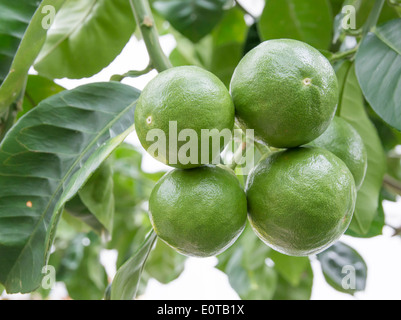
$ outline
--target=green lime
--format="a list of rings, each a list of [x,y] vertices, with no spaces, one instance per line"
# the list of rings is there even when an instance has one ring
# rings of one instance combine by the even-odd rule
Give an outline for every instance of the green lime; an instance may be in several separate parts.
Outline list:
[[[230,88],[236,110],[237,118],[244,126],[255,130],[255,136],[271,146],[278,148],[288,148],[303,145],[317,138],[326,130],[334,116],[338,98],[338,85],[336,75],[328,60],[317,50],[307,44],[295,40],[281,39],[264,42],[252,50],[241,60],[232,77]]]
[[[299,256],[305,256],[320,252],[335,242],[347,230],[353,214],[356,198],[356,189],[354,180],[351,173],[342,160],[327,150],[314,147],[300,147],[275,153],[260,162],[249,175],[246,188],[248,203],[248,217],[255,232],[265,243],[278,251],[288,255]]]
[[[169,172],[157,183],[150,196],[149,205],[150,216],[153,227],[157,235],[170,246],[185,255],[199,257],[207,257],[216,255],[222,252],[234,243],[244,229],[247,217],[247,205],[245,193],[235,175],[228,170],[217,166],[206,166],[187,170],[176,169]]]
[[[355,129],[345,120],[336,116],[326,131],[317,139],[310,143],[310,145],[323,148],[331,152],[344,161],[344,162],[350,170],[354,177],[357,189],[359,189],[363,183],[367,168],[367,152],[363,140]]]
[[[149,153],[162,162],[171,166],[184,169],[198,167],[204,164],[208,164],[215,160],[228,142],[234,125],[235,111],[231,97],[225,85],[212,73],[195,66],[184,66],[169,69],[159,74],[145,87],[138,101],[135,113],[135,125],[137,134],[142,145]],[[159,144],[163,148],[156,148]],[[225,133],[226,140],[222,138]]]

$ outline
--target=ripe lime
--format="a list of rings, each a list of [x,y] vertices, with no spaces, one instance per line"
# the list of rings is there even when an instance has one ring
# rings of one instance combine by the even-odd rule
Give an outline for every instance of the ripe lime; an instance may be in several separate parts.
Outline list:
[[[233,75],[230,88],[239,121],[247,127],[255,130],[255,136],[271,146],[279,148],[287,148],[299,146],[315,139],[325,131],[334,116],[338,98],[338,85],[336,75],[328,60],[317,50],[307,44],[295,40],[281,39],[267,41],[250,51],[240,62]]]
[[[287,255],[304,256],[320,252],[329,246],[341,236],[349,226],[354,210],[356,198],[356,192],[355,183],[351,173],[344,163],[329,151],[320,148],[310,147],[302,147],[275,153],[260,162],[251,173],[247,181],[248,215],[255,232],[266,244]]]
[[[357,189],[361,188],[367,169],[367,152],[363,140],[355,129],[345,120],[339,117],[335,117],[327,130],[317,139],[310,143],[310,145],[323,148],[331,152],[344,161],[344,162],[350,170],[353,175]]]
[[[159,74],[144,89],[138,101],[135,113],[135,127],[142,146],[159,160],[171,166],[184,169],[196,167],[209,163],[216,158],[229,141],[221,139],[220,133],[225,130],[231,133],[234,125],[235,111],[230,94],[222,82],[210,72],[194,66],[183,66],[169,69]],[[165,137],[163,144],[166,152],[157,151],[155,155],[148,149],[155,143],[153,135],[159,132],[164,133]],[[210,135],[206,138],[202,137],[202,131],[206,132],[210,129]],[[216,142],[217,147],[213,148],[213,138]],[[202,142],[204,146],[206,141],[209,145],[202,149]]]
[[[156,234],[169,245],[184,255],[199,257],[206,257],[219,254],[229,247],[239,236],[244,229],[247,217],[247,206],[245,193],[241,187],[238,180],[234,174],[226,169],[215,166],[205,166],[199,168],[184,170],[176,169],[168,173],[157,183],[150,196],[149,207],[151,221]]]

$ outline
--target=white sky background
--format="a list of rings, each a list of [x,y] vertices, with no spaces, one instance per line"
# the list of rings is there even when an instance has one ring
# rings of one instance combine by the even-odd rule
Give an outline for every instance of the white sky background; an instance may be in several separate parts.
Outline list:
[[[312,265],[314,272],[314,283],[312,299],[401,299],[401,237],[392,237],[392,230],[386,226],[383,236],[370,239],[358,239],[344,236],[341,240],[356,249],[365,260],[368,266],[368,281],[366,291],[358,294],[354,297],[337,292],[325,282],[318,262],[312,258]],[[145,295],[141,299],[162,299],[179,300],[208,299],[212,300],[223,299],[240,299],[230,286],[226,275],[214,268],[217,258],[208,258],[204,259],[188,258],[185,270],[179,278],[167,285],[163,285],[154,280],[150,281]],[[148,56],[144,43],[132,38],[123,51],[112,64],[96,75],[88,79],[75,80],[63,79],[55,81],[69,90],[83,84],[101,81],[108,81],[113,74],[122,74],[130,70],[143,70],[148,64]],[[128,137],[127,141],[141,148],[145,157],[143,163],[143,169],[149,172],[170,169],[155,160],[142,149],[135,133]],[[397,203],[385,202],[385,208],[387,223],[392,226],[401,226],[401,200]],[[115,272],[116,253],[112,251],[104,251],[102,255],[102,262],[106,265],[109,275],[113,276]],[[135,79],[126,79],[122,82],[142,89],[158,73],[154,71],[146,75]],[[165,36],[161,38],[161,46],[167,55],[176,46],[173,36]],[[255,14],[259,14],[264,5],[258,0],[246,0],[241,2]],[[57,286],[53,297],[57,299],[65,297],[65,288]]]

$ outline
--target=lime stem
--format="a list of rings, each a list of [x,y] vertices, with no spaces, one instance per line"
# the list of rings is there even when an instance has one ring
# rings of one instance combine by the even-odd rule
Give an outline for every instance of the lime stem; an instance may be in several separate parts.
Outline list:
[[[152,64],[150,63],[145,69],[141,70],[132,70],[127,72],[122,75],[117,74],[112,76],[110,80],[110,81],[114,81],[121,82],[124,78],[129,77],[133,78],[138,77],[144,75],[148,73],[154,69]]]
[[[155,26],[154,18],[153,17],[148,0],[130,0],[130,2],[135,18],[138,27],[139,27],[148,52],[150,58],[150,62],[158,72],[161,72],[168,69],[172,67],[171,63],[164,53],[160,45],[158,32]]]
[[[344,58],[347,58],[354,55],[358,50],[359,46],[357,46],[353,48],[352,49],[334,54],[329,58],[330,62],[334,62],[340,60]]]

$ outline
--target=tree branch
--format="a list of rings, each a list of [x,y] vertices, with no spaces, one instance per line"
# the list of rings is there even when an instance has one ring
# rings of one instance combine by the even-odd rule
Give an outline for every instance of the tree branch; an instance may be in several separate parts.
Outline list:
[[[149,4],[148,0],[130,0],[130,2],[135,18],[137,25],[140,29],[143,39],[147,48],[151,63],[157,71],[161,72],[167,69],[173,67],[171,63],[164,53],[160,45],[159,39],[159,35],[157,31],[152,13]]]

